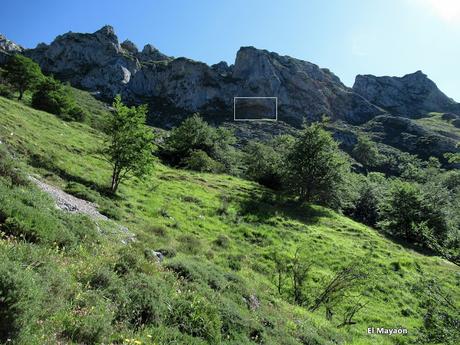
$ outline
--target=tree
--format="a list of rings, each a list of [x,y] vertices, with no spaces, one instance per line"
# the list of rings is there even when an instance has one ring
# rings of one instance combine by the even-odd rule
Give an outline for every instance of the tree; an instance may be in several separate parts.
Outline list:
[[[165,139],[164,146],[161,151],[162,157],[172,165],[187,167],[193,169],[190,164],[190,158],[193,154],[198,159],[196,152],[203,152],[212,159],[220,163],[227,172],[236,172],[239,161],[237,152],[232,146],[236,141],[232,132],[228,129],[212,127],[197,114],[187,118],[177,127],[172,130],[170,136]],[[205,156],[201,153],[202,158]]]
[[[294,143],[286,158],[285,171],[285,179],[288,189],[298,197],[300,201],[313,202],[317,202],[324,205],[333,206],[339,202],[340,192],[343,188],[345,176],[349,171],[349,163],[339,149],[337,144],[329,133],[324,130],[321,124],[314,124],[304,128],[301,134]]]
[[[363,135],[359,135],[358,140],[356,144],[353,149],[352,155],[356,160],[365,166],[370,167],[375,166],[378,162],[379,158],[379,154],[378,149],[375,143],[368,137]]]
[[[32,60],[20,54],[15,54],[17,55],[12,56],[7,63],[6,68],[5,78],[19,93],[18,100],[21,100],[25,91],[34,87],[39,84],[42,79],[43,79],[43,75],[39,66],[39,65]]]
[[[108,135],[106,141],[106,146],[103,152],[105,156],[112,166],[111,192],[115,194],[121,181],[131,176],[141,177],[148,173],[153,163],[153,133],[145,124],[147,108],[144,104],[138,107],[128,107],[123,104],[120,96],[117,96],[113,104],[115,110],[111,116],[107,117],[106,122],[106,131]]]
[[[413,236],[414,224],[420,224],[423,220],[422,214],[423,204],[423,198],[420,188],[414,183],[399,181],[395,181],[386,200],[382,205],[381,212],[383,220],[381,226],[393,234],[409,240],[414,239]]]
[[[250,141],[245,148],[246,155],[245,157],[246,175],[250,178],[269,188],[278,189],[281,185],[282,174],[281,171],[281,164],[282,158],[272,146],[256,141]]]
[[[44,77],[38,85],[32,96],[32,107],[54,114],[67,121],[84,121],[87,116],[86,112],[82,108],[77,105],[76,101],[69,88],[65,86],[60,82],[51,77]]]
[[[192,115],[194,116],[189,117],[182,122],[181,125],[172,130],[170,136],[165,139],[165,149],[169,155],[173,164],[178,164],[185,158],[189,157],[191,152],[198,150],[205,152],[210,155],[216,138],[215,131],[197,114]]]

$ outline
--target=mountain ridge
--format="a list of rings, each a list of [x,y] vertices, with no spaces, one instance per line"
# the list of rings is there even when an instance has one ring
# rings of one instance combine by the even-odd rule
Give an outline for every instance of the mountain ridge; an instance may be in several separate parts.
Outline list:
[[[431,116],[430,112],[448,113],[455,118],[460,117],[460,105],[441,92],[433,81],[420,71],[401,77],[378,77],[371,75],[358,75],[352,88],[348,87],[332,72],[313,63],[251,46],[241,47],[237,52],[234,64],[229,65],[223,61],[210,66],[205,63],[184,57],[173,57],[165,55],[151,44],[146,44],[141,51],[133,42],[127,40],[120,42],[112,26],[105,26],[93,33],[79,33],[69,32],[58,36],[49,44],[42,43],[31,49],[25,49],[3,37],[0,41],[0,64],[4,63],[12,53],[22,53],[36,61],[44,72],[81,89],[89,91],[98,98],[110,103],[116,94],[121,94],[125,102],[132,104],[148,103],[150,109],[149,124],[165,128],[173,127],[190,114],[198,112],[208,121],[214,123],[229,123],[233,121],[233,100],[235,96],[278,96],[278,128],[273,123],[269,126],[248,127],[240,123],[236,131],[245,138],[261,138],[285,130],[289,126],[300,128],[304,122],[319,121],[327,115],[335,125],[333,129],[334,135],[342,136],[341,124],[357,126],[358,131],[368,132],[378,142],[389,143],[397,149],[426,157],[427,152],[445,161],[443,155],[447,152],[458,152],[457,141],[451,136],[425,128],[414,122],[418,118]],[[356,142],[356,134],[345,141],[343,147]],[[431,142],[429,151],[419,149],[421,143]],[[389,135],[397,136],[388,142]]]

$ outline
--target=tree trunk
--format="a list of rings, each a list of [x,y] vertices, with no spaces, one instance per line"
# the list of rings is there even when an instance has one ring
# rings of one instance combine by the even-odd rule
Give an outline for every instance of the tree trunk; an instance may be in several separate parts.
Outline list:
[[[114,195],[115,194],[118,188],[119,182],[119,172],[115,168],[113,172],[112,174],[111,187],[111,191]]]

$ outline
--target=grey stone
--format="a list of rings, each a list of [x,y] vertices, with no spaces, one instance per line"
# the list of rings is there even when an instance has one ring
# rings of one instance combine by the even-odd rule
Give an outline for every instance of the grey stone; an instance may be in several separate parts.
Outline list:
[[[434,82],[427,77],[422,71],[417,72],[400,77],[378,77],[371,75],[358,75],[353,86],[354,91],[367,99],[372,103],[384,109],[393,114],[408,117],[415,118],[423,116],[430,112],[460,112],[460,105],[440,91]]]

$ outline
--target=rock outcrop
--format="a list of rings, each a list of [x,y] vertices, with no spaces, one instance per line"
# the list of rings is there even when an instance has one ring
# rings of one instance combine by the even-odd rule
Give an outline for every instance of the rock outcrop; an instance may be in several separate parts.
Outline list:
[[[117,93],[121,93],[125,99],[134,103],[150,101],[154,112],[163,113],[160,117],[172,116],[163,110],[169,105],[178,111],[184,110],[190,112],[200,111],[205,114],[216,114],[223,119],[233,119],[233,97],[238,96],[269,96],[278,97],[278,119],[298,126],[306,119],[311,120],[318,119],[325,115],[357,124],[363,123],[384,112],[346,86],[330,71],[308,62],[251,47],[243,47],[238,51],[234,65],[229,66],[224,62],[211,66],[185,58],[170,58],[151,45],[146,45],[140,53],[132,42],[126,41],[120,44],[112,27],[106,26],[92,34],[70,33],[59,36],[49,45],[39,45],[35,49],[25,50],[25,54],[38,62],[45,73],[51,73],[61,80],[69,81],[75,86],[99,93],[109,100]]]
[[[0,33],[0,65],[6,63],[8,59],[11,54],[23,52],[23,47],[9,40],[4,36]]]
[[[458,142],[458,138],[442,135],[435,131],[417,124],[415,120],[398,116],[382,115],[375,118],[364,125],[363,129],[371,133],[374,138],[378,141],[397,148],[400,150],[414,154],[424,159],[428,158],[431,156],[438,157],[442,159],[444,154],[450,152],[459,152],[456,146]]]
[[[400,77],[378,77],[371,75],[358,75],[353,86],[353,90],[374,104],[386,110],[390,113],[401,116],[415,118],[423,116],[430,112],[456,112],[460,113],[460,105],[440,91],[434,82],[429,79],[424,73],[419,71]]]

